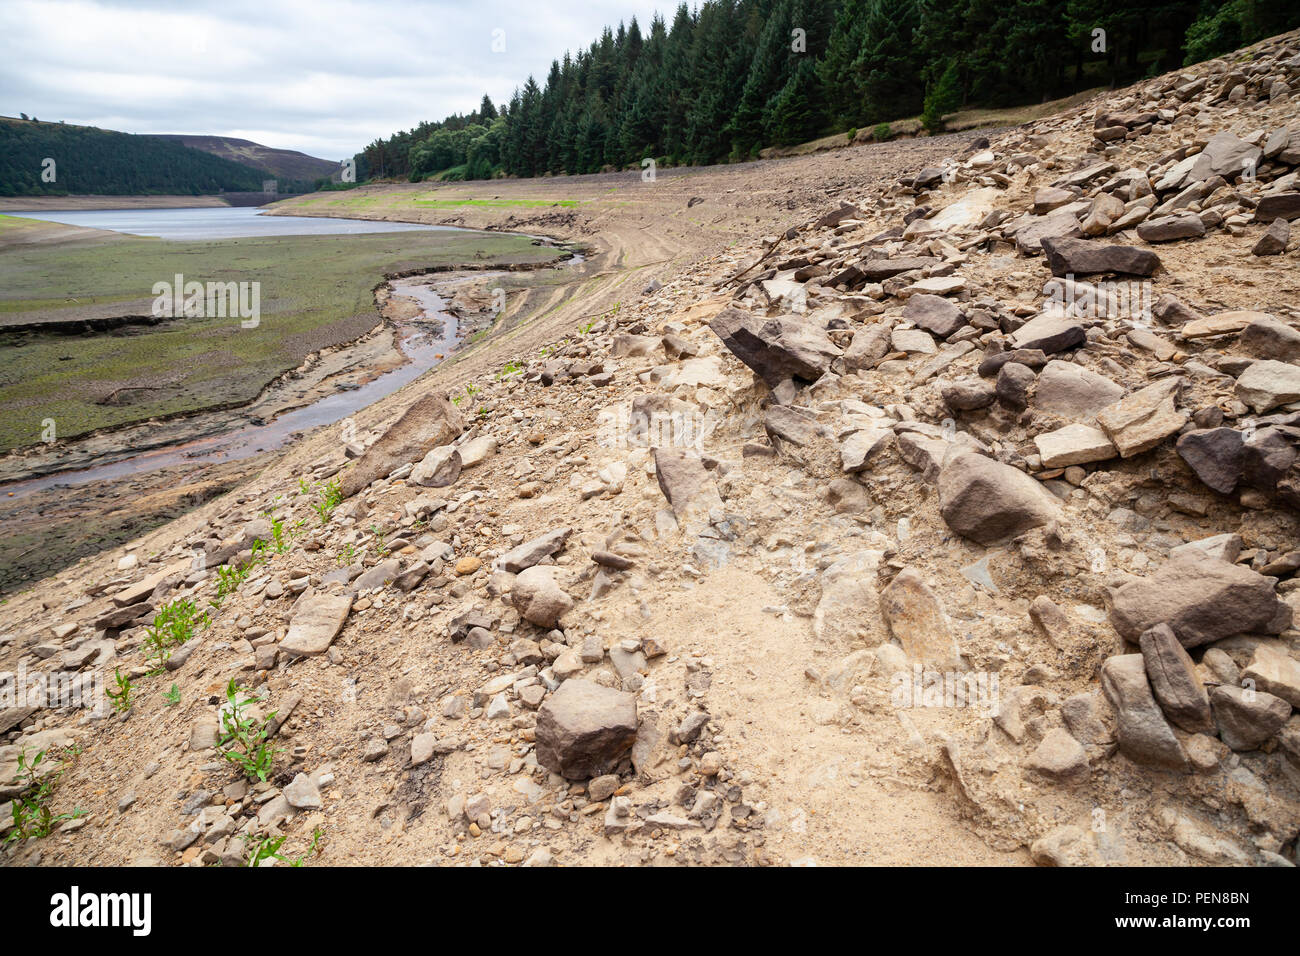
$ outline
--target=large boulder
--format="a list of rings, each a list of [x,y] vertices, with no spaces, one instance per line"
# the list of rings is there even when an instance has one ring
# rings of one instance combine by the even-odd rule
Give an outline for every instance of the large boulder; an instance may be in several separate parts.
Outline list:
[[[1290,624],[1290,608],[1275,595],[1273,580],[1244,567],[1228,563],[1197,550],[1191,550],[1175,555],[1150,576],[1128,582],[1113,593],[1109,618],[1118,633],[1131,643],[1137,643],[1144,632],[1160,623],[1168,624],[1184,647],[1194,647],[1244,633],[1278,633]]]
[[[582,780],[608,773],[631,748],[636,739],[638,724],[635,698],[631,694],[580,679],[572,678],[566,681],[539,707],[535,733],[535,753],[539,764],[571,780]]]
[[[1053,275],[1060,277],[1104,273],[1126,274],[1146,277],[1152,275],[1160,263],[1159,256],[1151,250],[1082,239],[1063,238],[1044,238],[1041,244]]]
[[[840,355],[840,350],[831,342],[824,329],[809,319],[794,315],[762,318],[733,307],[721,311],[708,325],[727,348],[764,380],[769,387],[774,388],[787,379],[796,378],[812,383],[829,370],[832,361]]]
[[[416,400],[340,478],[340,488],[345,499],[404,464],[419,460],[436,447],[449,444],[463,431],[464,423],[457,408],[442,394],[431,394]]]
[[[946,457],[939,474],[938,483],[941,513],[945,521],[954,531],[983,545],[992,545],[1059,518],[1061,513],[1058,500],[1037,481],[1013,467],[964,449],[954,448]]]
[[[1201,182],[1215,176],[1221,176],[1230,181],[1255,168],[1262,156],[1262,149],[1243,140],[1231,132],[1221,131],[1212,137],[1201,152],[1197,154],[1185,181],[1191,183]]]

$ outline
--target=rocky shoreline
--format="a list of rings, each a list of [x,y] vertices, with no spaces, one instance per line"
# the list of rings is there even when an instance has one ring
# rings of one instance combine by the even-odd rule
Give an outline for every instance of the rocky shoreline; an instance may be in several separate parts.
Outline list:
[[[238,865],[268,835],[324,864],[784,864],[1295,865],[1300,824],[1300,492],[1300,253],[1289,231],[1300,216],[1300,36],[1289,34],[980,141],[944,162],[855,187],[784,230],[735,242],[523,356],[502,338],[491,373],[447,387],[422,380],[362,420],[353,439],[309,438],[228,497],[45,583],[7,606],[0,660],[7,667],[128,675],[139,686],[130,708],[17,707],[0,714],[0,800],[18,795],[16,760],[22,746],[64,753],[58,802],[88,811],[52,838],[20,840],[5,851],[11,863]],[[258,724],[279,749],[261,780],[239,774],[221,726],[230,680],[258,700]],[[147,661],[150,622],[180,600],[210,608],[210,623],[171,650],[162,676]]]

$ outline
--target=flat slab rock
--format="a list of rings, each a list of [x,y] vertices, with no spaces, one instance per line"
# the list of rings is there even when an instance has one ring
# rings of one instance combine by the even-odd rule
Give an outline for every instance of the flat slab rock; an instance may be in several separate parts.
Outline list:
[[[537,564],[545,558],[554,554],[561,550],[572,533],[573,528],[561,527],[521,544],[502,555],[497,562],[502,569],[511,573],[518,573]]]
[[[288,632],[279,646],[284,653],[301,656],[319,655],[327,650],[345,623],[352,605],[353,597],[351,593],[336,594],[319,594],[309,598],[291,619]]]
[[[1048,238],[1043,239],[1041,244],[1052,274],[1059,277],[1105,273],[1151,276],[1160,265],[1159,256],[1151,250],[1074,238]]]
[[[946,615],[938,598],[916,570],[908,568],[899,572],[881,594],[881,610],[892,635],[899,641],[910,660],[945,670],[956,670],[962,668],[962,661]]]
[[[588,779],[610,772],[631,748],[636,739],[638,723],[635,697],[631,694],[572,677],[566,681],[539,707],[536,728],[536,756],[540,765],[572,780]]]
[[[1096,421],[1117,448],[1121,457],[1127,458],[1154,448],[1167,438],[1181,430],[1188,416],[1175,405],[1180,383],[1175,379],[1168,379],[1143,388],[1097,413]]]

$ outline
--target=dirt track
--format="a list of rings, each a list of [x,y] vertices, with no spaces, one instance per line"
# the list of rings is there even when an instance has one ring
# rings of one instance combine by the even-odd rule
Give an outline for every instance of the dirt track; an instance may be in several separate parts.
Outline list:
[[[654,182],[643,182],[640,171],[517,180],[364,186],[346,193],[329,193],[282,201],[271,210],[286,215],[313,215],[431,223],[541,235],[586,249],[587,262],[566,272],[558,285],[542,276],[509,296],[506,317],[486,340],[466,349],[421,380],[457,388],[495,369],[514,356],[530,356],[545,344],[621,303],[635,299],[652,279],[663,280],[701,258],[718,255],[742,237],[783,231],[837,198],[858,193],[865,184],[886,180],[966,151],[969,144],[990,131],[974,131],[944,136],[871,144],[803,156],[730,165],[657,170]],[[376,420],[386,414],[386,402],[370,409]],[[469,202],[512,204],[496,206],[473,205]],[[358,421],[371,422],[364,412]],[[431,200],[438,206],[418,205]]]

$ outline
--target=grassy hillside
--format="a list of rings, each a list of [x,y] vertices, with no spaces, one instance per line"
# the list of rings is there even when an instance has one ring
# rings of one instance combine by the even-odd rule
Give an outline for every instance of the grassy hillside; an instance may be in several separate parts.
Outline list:
[[[272,148],[247,140],[221,136],[180,134],[176,135],[161,135],[156,138],[170,141],[264,171],[284,181],[313,182],[318,179],[331,176],[338,172],[340,163],[311,156],[298,151]]]

